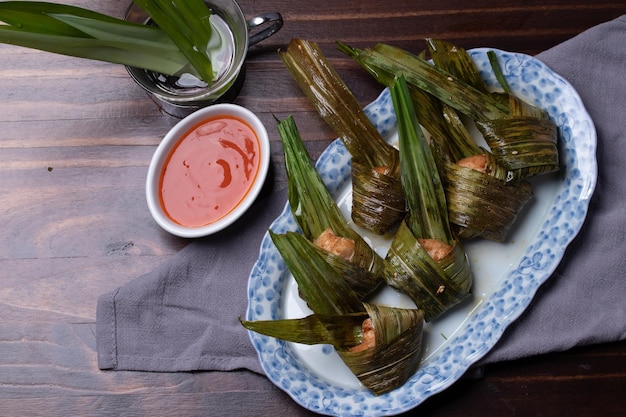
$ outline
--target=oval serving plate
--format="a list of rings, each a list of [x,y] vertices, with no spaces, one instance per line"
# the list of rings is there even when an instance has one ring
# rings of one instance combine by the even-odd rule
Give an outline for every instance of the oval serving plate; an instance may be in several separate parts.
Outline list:
[[[490,88],[499,89],[487,57],[487,51],[493,50],[497,55],[507,81],[516,95],[546,110],[559,127],[561,171],[532,179],[534,196],[519,218],[506,243],[477,240],[464,242],[475,276],[472,297],[425,327],[423,359],[420,368],[403,386],[382,396],[375,396],[359,383],[330,346],[307,346],[288,342],[250,332],[250,337],[267,377],[302,406],[317,413],[338,416],[378,416],[399,414],[413,408],[458,380],[472,364],[485,355],[498,341],[506,328],[527,308],[539,286],[549,278],[559,263],[567,246],[577,234],[584,222],[597,177],[595,128],[577,93],[570,84],[539,61],[527,55],[484,48],[468,50]],[[311,313],[297,295],[297,286],[267,234],[261,244],[260,255],[249,276],[247,320],[271,320],[306,316]],[[350,155],[339,139],[331,143],[317,161],[316,167],[345,215],[349,220],[351,201]],[[391,143],[397,140],[395,116],[388,89],[364,110],[382,134]],[[299,230],[287,206],[270,227],[276,233]],[[390,289],[385,289],[377,301],[405,307],[406,298]],[[390,242],[365,234],[374,248],[384,255]]]

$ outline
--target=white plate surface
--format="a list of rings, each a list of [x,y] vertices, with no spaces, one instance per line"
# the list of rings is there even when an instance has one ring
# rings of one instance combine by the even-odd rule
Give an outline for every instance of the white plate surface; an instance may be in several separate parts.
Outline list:
[[[527,55],[484,48],[469,51],[490,88],[499,89],[487,58],[487,51],[492,50],[497,54],[505,76],[515,94],[546,110],[559,127],[561,172],[532,179],[534,197],[525,209],[505,243],[476,240],[464,243],[475,276],[472,297],[425,327],[423,361],[416,374],[400,388],[381,396],[375,396],[362,386],[329,345],[307,346],[286,342],[250,332],[250,336],[268,378],[305,408],[321,414],[337,416],[379,416],[399,414],[417,406],[430,396],[443,390],[459,379],[471,365],[486,354],[498,341],[506,328],[526,309],[539,286],[549,278],[559,263],[567,246],[577,234],[584,222],[597,177],[595,128],[578,95],[571,85],[541,62]],[[249,277],[247,321],[301,317],[311,313],[297,296],[297,286],[267,234],[260,247],[260,255]],[[321,156],[315,165],[348,220],[351,206],[350,156],[340,140],[335,140]],[[389,93],[386,88],[377,99],[366,107],[367,114],[388,141],[397,141],[396,121]],[[271,227],[277,233],[298,230],[289,210],[287,206]],[[400,306],[410,306],[408,299],[390,289],[386,289],[377,301]],[[375,236],[370,242],[383,256],[390,242]]]

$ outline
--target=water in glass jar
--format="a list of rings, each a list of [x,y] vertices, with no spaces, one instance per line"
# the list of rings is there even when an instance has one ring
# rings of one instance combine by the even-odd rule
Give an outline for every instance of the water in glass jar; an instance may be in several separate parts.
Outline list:
[[[217,82],[228,73],[233,64],[235,49],[235,39],[228,25],[221,16],[214,12],[210,17],[210,23],[212,27],[212,34],[211,39],[207,48],[207,52],[211,60],[213,72],[213,83]],[[159,88],[167,92],[179,94],[183,94],[187,93],[192,94],[198,90],[207,87],[206,83],[190,73],[184,73],[179,76],[171,76],[149,71],[147,71],[147,75],[152,79]]]

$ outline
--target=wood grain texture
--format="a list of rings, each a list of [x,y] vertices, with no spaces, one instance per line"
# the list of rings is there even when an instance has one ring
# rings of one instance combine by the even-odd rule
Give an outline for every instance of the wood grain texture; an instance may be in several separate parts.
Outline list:
[[[0,331],[0,415],[47,416],[124,415],[240,416],[311,415],[263,377],[249,372],[197,372],[181,373],[103,372],[97,369],[95,338],[95,310],[97,298],[163,263],[189,242],[161,231],[151,219],[144,200],[144,184],[149,160],[161,138],[177,120],[163,113],[129,77],[122,66],[61,56],[0,44]],[[251,49],[246,70],[246,82],[236,102],[256,112],[268,128],[272,142],[272,176],[267,191],[286,187],[282,153],[273,118],[294,115],[311,156],[315,159],[335,137],[299,91],[275,52],[297,36],[318,42],[360,102],[367,105],[382,89],[354,63],[336,50],[334,42],[340,40],[362,48],[383,41],[418,52],[428,36],[445,38],[467,48],[486,46],[534,54],[551,47],[599,23],[612,19],[626,12],[626,1],[587,2],[578,0],[528,1],[358,1],[239,1],[247,17],[267,11],[281,11],[286,23],[277,35]],[[416,415],[445,416],[619,416],[626,405],[626,343],[614,343],[488,366],[482,378],[467,378],[416,408]],[[130,0],[65,0],[121,18]]]

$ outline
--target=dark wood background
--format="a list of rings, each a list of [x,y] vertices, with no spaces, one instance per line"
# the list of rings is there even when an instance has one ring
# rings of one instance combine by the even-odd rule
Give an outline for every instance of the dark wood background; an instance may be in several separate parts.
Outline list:
[[[95,338],[95,310],[97,297],[156,267],[189,243],[162,232],[149,216],[144,197],[144,183],[149,161],[160,139],[177,120],[160,112],[151,100],[132,82],[122,66],[71,58],[0,44],[0,334],[0,415],[186,415],[224,416],[311,415],[263,377],[245,371],[172,373],[104,372],[97,369]],[[267,125],[272,141],[273,176],[268,189],[285,188],[281,149],[273,118],[294,114],[312,157],[316,158],[335,137],[303,97],[275,53],[295,36],[318,42],[362,104],[371,102],[382,89],[355,64],[335,50],[334,41],[341,40],[359,48],[383,41],[419,52],[425,45],[424,38],[431,36],[447,39],[467,48],[485,46],[534,54],[555,45],[592,26],[626,13],[626,2],[568,0],[528,1],[329,1],[239,1],[247,17],[267,11],[281,11],[286,23],[280,33],[250,50],[245,85],[236,102],[256,112]],[[575,348],[571,351],[487,366],[483,378],[462,380],[443,393],[435,396],[413,410],[420,416],[621,416],[626,402],[626,343]],[[64,1],[121,17],[130,0]]]

